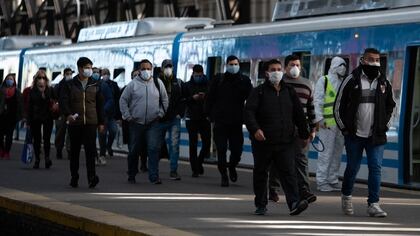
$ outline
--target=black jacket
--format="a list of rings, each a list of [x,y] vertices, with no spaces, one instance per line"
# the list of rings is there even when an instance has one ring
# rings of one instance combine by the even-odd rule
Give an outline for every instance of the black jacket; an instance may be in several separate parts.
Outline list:
[[[5,127],[12,126],[14,127],[16,123],[17,122],[22,118],[23,110],[23,99],[21,94],[19,90],[17,88],[13,97],[7,98],[4,92],[4,86],[3,86],[1,87],[0,88],[0,93],[4,100],[1,108],[0,109],[1,110],[0,115],[0,127]]]
[[[243,113],[245,102],[248,97],[252,87],[249,77],[241,74],[242,73],[232,74],[227,72],[217,76],[211,81],[207,97],[205,101],[205,113],[209,116],[211,120],[217,123],[228,124],[243,124]]]
[[[183,97],[183,83],[180,79],[166,78],[162,73],[159,78],[161,79],[165,86],[169,101],[169,104],[167,109],[165,112],[165,116],[160,120],[162,121],[166,121],[174,119],[178,114],[181,117],[183,117],[185,112],[185,100]]]
[[[187,109],[186,110],[186,117],[190,119],[191,120],[201,120],[206,119],[206,116],[204,112],[204,102],[205,96],[203,100],[194,100],[193,97],[196,94],[200,93],[204,93],[206,97],[208,90],[208,81],[206,77],[201,83],[199,83],[195,82],[192,76],[191,78],[186,84],[185,82],[184,91],[184,97],[185,95]]]
[[[254,139],[255,132],[259,129],[262,130],[266,139],[263,143],[272,144],[285,144],[292,143],[295,138],[295,125],[298,129],[299,137],[306,140],[309,136],[309,129],[301,103],[293,87],[282,81],[280,84],[281,88],[279,92],[277,92],[273,85],[268,81],[265,82],[252,90],[250,95],[247,100],[244,113],[245,123],[250,134],[250,139],[254,142],[260,142]]]
[[[77,113],[78,115],[77,119],[73,122],[70,123],[70,125],[99,125],[104,124],[103,101],[103,97],[98,82],[93,80],[92,78],[89,78],[86,88],[84,90],[77,74],[72,80],[66,81],[61,94],[60,95],[60,112],[66,117],[73,114]]]
[[[28,118],[27,121],[29,125],[31,125],[33,121],[46,121],[51,120],[53,119],[51,110],[50,109],[53,103],[53,90],[49,87],[46,88],[44,97],[42,97],[42,95],[38,88],[35,85],[31,90],[29,96]]]
[[[337,125],[344,135],[356,135],[356,116],[361,98],[361,79],[360,79],[362,72],[361,66],[359,66],[343,81],[337,94],[334,106],[334,115]],[[393,99],[392,86],[386,78],[383,72],[378,80],[375,97],[374,122],[372,136],[372,142],[375,146],[387,143],[386,132],[389,129],[387,125],[391,117],[394,108],[396,104]]]

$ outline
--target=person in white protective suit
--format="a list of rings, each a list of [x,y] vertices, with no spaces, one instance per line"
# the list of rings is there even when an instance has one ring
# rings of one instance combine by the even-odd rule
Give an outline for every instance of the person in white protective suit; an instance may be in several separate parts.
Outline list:
[[[341,57],[334,57],[331,62],[331,65],[328,74],[319,78],[316,84],[314,95],[314,103],[316,116],[317,128],[319,131],[318,136],[324,145],[324,150],[318,153],[317,169],[316,174],[317,187],[319,191],[325,192],[340,191],[341,187],[339,183],[338,176],[344,144],[344,138],[341,132],[337,126],[333,114],[333,108],[335,99],[343,78],[345,78],[346,72],[346,63]]]

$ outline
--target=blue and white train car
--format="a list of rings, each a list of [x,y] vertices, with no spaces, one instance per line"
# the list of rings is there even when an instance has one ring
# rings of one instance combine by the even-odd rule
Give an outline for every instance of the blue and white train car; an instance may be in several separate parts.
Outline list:
[[[69,66],[75,70],[77,57],[84,56],[91,58],[95,66],[109,68],[114,79],[122,86],[130,81],[130,73],[140,60],[147,58],[158,68],[163,59],[172,58],[176,65],[177,76],[186,81],[190,78],[192,65],[199,63],[203,65],[209,78],[224,71],[224,61],[227,56],[233,54],[240,58],[242,73],[249,75],[254,85],[260,82],[264,74],[262,63],[268,59],[277,58],[283,60],[288,54],[295,53],[301,56],[305,76],[314,81],[327,72],[331,58],[337,54],[347,60],[350,71],[357,67],[360,55],[366,47],[374,47],[381,51],[381,65],[392,85],[397,107],[392,118],[387,136],[389,141],[385,148],[382,177],[383,183],[401,186],[414,186],[420,183],[420,129],[419,125],[420,95],[420,7],[398,9],[308,18],[271,23],[243,25],[226,28],[217,28],[157,36],[136,37],[127,39],[102,40],[65,46],[37,49],[29,49],[19,55],[22,72],[19,76],[22,88],[31,83],[32,77],[38,67],[46,67],[51,78],[55,79],[60,71]],[[246,138],[241,164],[252,166],[253,162],[248,134],[244,129]],[[184,128],[181,138],[181,154],[188,156],[188,137]],[[317,153],[312,150],[309,153],[311,172],[315,172]],[[359,175],[359,179],[367,179],[367,168],[365,160]],[[345,153],[343,153],[341,172],[345,166]]]

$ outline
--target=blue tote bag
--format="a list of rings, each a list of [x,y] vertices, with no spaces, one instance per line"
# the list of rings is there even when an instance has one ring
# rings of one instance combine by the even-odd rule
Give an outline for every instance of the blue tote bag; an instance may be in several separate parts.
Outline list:
[[[32,163],[34,153],[33,148],[32,137],[31,133],[30,128],[27,128],[25,140],[21,156],[21,160],[23,163],[28,165]]]

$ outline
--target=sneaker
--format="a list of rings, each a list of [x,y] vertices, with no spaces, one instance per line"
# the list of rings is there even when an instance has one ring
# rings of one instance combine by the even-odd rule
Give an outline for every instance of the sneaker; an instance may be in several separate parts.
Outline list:
[[[129,176],[128,181],[130,184],[135,184],[136,182],[135,177],[130,177]]]
[[[367,214],[371,217],[386,217],[387,215],[387,213],[381,209],[379,203],[371,203],[370,205],[369,203],[367,210]]]
[[[237,175],[236,168],[234,167],[230,167],[228,168],[229,170],[229,177],[232,182],[236,182],[238,177]]]
[[[296,202],[293,204],[294,206],[290,212],[289,214],[292,216],[296,215],[300,215],[299,214],[307,209],[309,204],[308,205],[308,201],[304,200],[300,200],[302,201]]]
[[[338,183],[334,183],[336,184],[329,184],[333,189],[334,192],[338,192],[341,191],[342,186]]]
[[[342,195],[342,211],[343,211],[345,215],[353,215],[354,213],[352,202],[352,196],[350,195],[348,196]]]
[[[181,180],[180,174],[179,176],[178,173],[175,171],[171,171],[170,174],[170,179],[175,180]]]
[[[221,182],[221,186],[224,187],[228,187],[229,185],[229,180],[227,175],[222,175]]]
[[[157,185],[162,184],[161,178],[160,180],[159,178],[154,181],[151,181],[151,183]]]
[[[273,191],[269,191],[269,197],[268,199],[274,202],[279,202],[279,197],[277,193]]]
[[[302,194],[302,198],[306,200],[308,203],[312,203],[316,201],[317,199],[316,195],[313,195],[315,194],[308,192],[306,192]]]
[[[106,165],[107,163],[105,157],[106,156],[99,156],[98,160],[98,164],[101,165]]]
[[[265,207],[257,207],[257,208],[254,213],[256,215],[265,215],[267,211],[267,208]]]
[[[203,165],[199,165],[199,170],[198,174],[201,175],[205,174],[204,173],[204,170]]]
[[[95,175],[96,176],[94,176],[90,178],[89,179],[89,188],[94,188],[99,182],[99,177]]]
[[[321,185],[317,187],[318,191],[323,192],[333,192],[334,190],[334,189],[331,185],[327,184],[322,184],[324,185]]]

